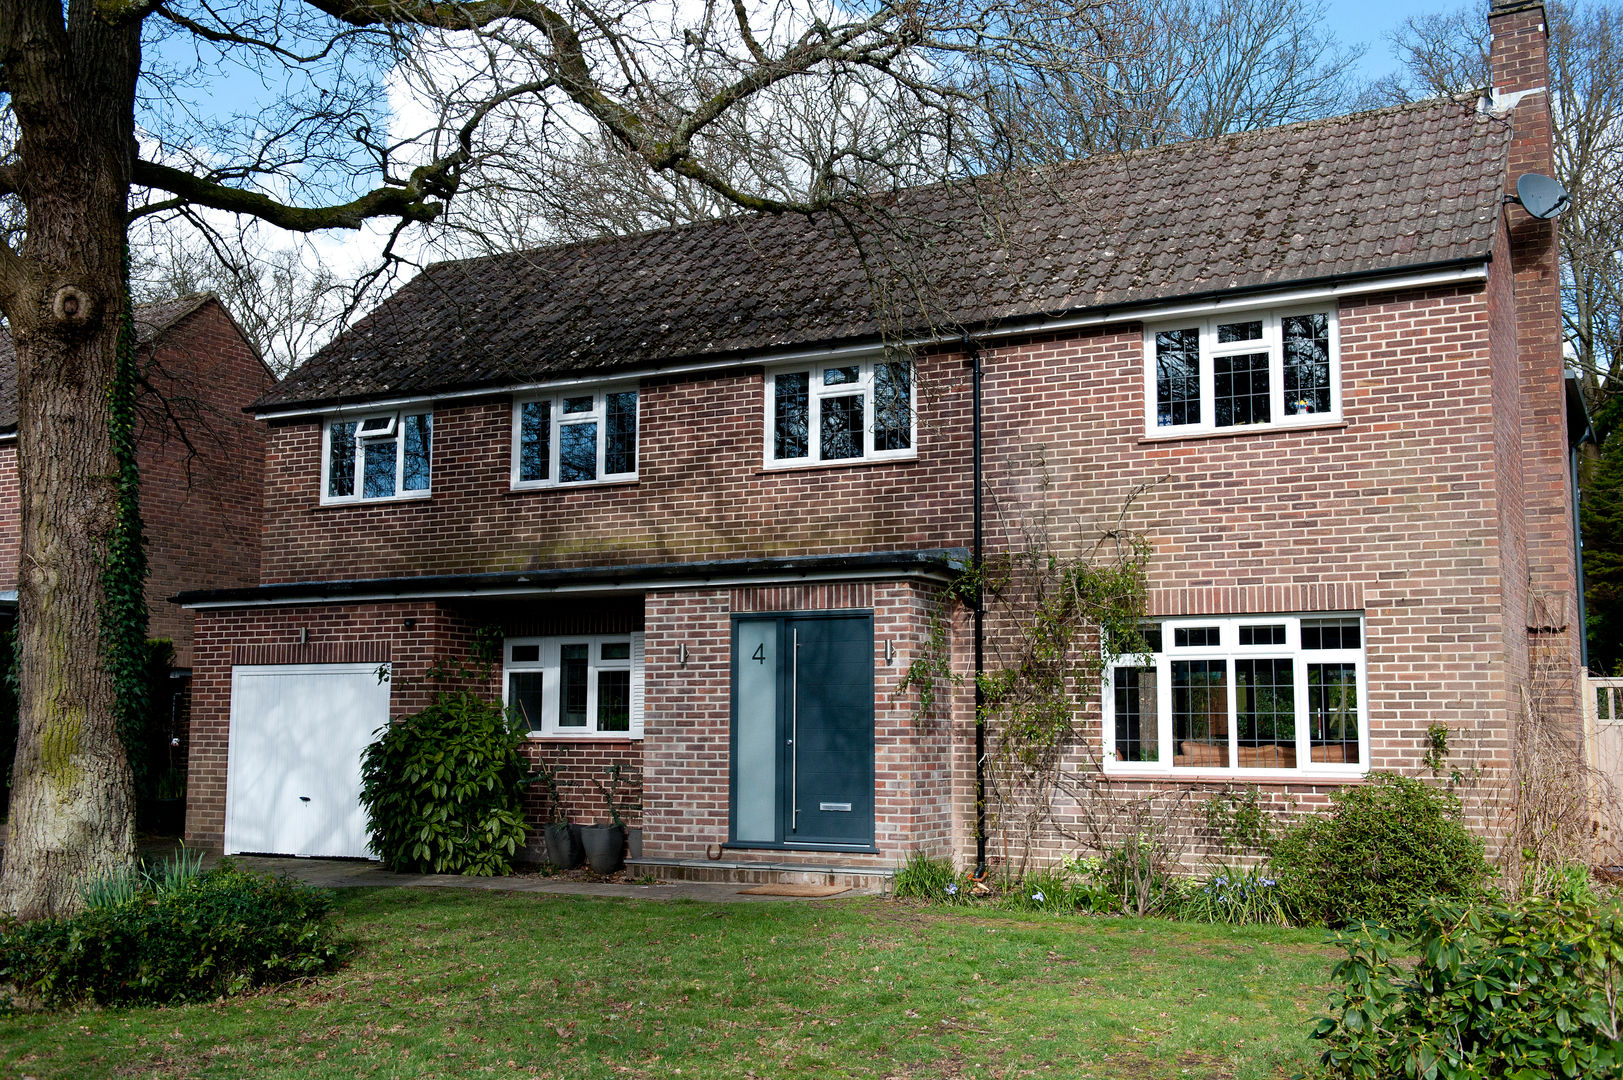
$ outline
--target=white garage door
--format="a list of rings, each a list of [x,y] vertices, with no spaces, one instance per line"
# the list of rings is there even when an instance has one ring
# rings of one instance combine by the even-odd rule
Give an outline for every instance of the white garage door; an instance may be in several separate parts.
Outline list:
[[[364,812],[359,803],[361,752],[388,718],[390,683],[379,681],[377,664],[322,664],[316,665],[240,666],[233,669],[224,845],[226,853],[267,853],[325,857],[371,857]]]

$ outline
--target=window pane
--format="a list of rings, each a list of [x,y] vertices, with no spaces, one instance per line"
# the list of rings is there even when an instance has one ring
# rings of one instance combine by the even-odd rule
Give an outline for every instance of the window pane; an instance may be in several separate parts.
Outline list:
[[[519,480],[524,481],[548,480],[550,473],[551,401],[524,402],[520,410]]]
[[[774,457],[778,459],[804,458],[809,455],[808,422],[809,373],[804,372],[779,374],[775,378],[774,426]]]
[[[1289,658],[1239,659],[1235,660],[1238,758],[1238,766],[1246,768],[1294,768],[1297,763],[1295,722],[1294,665]]]
[[[538,671],[510,673],[508,679],[508,705],[510,712],[524,720],[530,731],[540,731],[543,725],[543,674]]]
[[[1284,645],[1286,637],[1286,627],[1281,624],[1265,624],[1261,625],[1240,625],[1239,630],[1239,644],[1243,646],[1254,645]]]
[[[363,498],[389,497],[395,494],[396,472],[398,445],[394,439],[368,440],[363,443]]]
[[[562,411],[566,414],[581,413],[588,413],[592,411],[594,406],[594,396],[589,395],[585,396],[564,398]]]
[[[510,661],[516,663],[539,662],[539,645],[535,644],[527,645],[512,645],[510,651]]]
[[[1225,660],[1171,661],[1173,739],[1177,748],[1172,762],[1175,767],[1202,768],[1230,766],[1228,743],[1228,713]]]
[[[847,366],[849,367],[832,368],[824,369],[824,385],[829,386],[851,384],[859,381],[859,366]]]
[[[358,431],[359,437],[376,436],[384,436],[392,433],[395,416],[391,415],[367,418],[361,422]]]
[[[1357,764],[1359,760],[1359,726],[1356,674],[1356,665],[1348,663],[1311,664],[1307,664],[1310,756],[1313,762]]]
[[[630,658],[630,642],[606,642],[601,645],[601,660],[625,660]]]
[[[1285,415],[1300,415],[1330,412],[1331,405],[1328,315],[1323,313],[1288,317],[1282,320],[1283,352],[1283,403]]]
[[[585,728],[587,724],[588,680],[588,645],[584,643],[561,645],[560,653],[559,727]]]
[[[1158,717],[1157,688],[1157,671],[1125,666],[1114,671],[1114,695],[1115,755],[1117,761],[1159,762],[1157,739]]]
[[[631,672],[627,670],[610,670],[598,672],[597,730],[624,732],[630,729],[630,684]]]
[[[1220,643],[1220,628],[1216,626],[1200,626],[1174,628],[1174,647],[1217,647]]]
[[[1200,423],[1199,333],[1196,328],[1156,333],[1157,421],[1159,427]]]
[[[566,483],[592,480],[596,478],[597,456],[597,423],[591,422],[564,425],[560,429],[560,460],[559,481]]]
[[[354,495],[355,469],[355,436],[356,424],[352,422],[333,423],[330,430],[330,444],[328,490],[328,497],[349,497]]]
[[[1337,649],[1355,649],[1361,646],[1360,623],[1355,619],[1335,619],[1309,620],[1303,619],[1301,626],[1301,648],[1310,651]]]
[[[1257,340],[1261,340],[1263,335],[1263,323],[1259,320],[1220,324],[1218,328],[1218,339],[1220,344]]]
[[[636,471],[637,407],[637,392],[610,393],[606,399],[606,419],[605,475],[632,473]]]
[[[821,403],[821,456],[825,460],[861,457],[863,453],[863,427],[864,397],[859,395],[824,398]]]
[[[403,486],[406,491],[428,490],[430,486],[431,468],[431,433],[432,415],[425,413],[405,416]]]
[[[875,418],[874,447],[875,451],[905,450],[911,447],[911,391],[909,366],[903,363],[882,363],[875,368]]]
[[[1162,628],[1158,623],[1140,628],[1139,632],[1150,652],[1155,653],[1161,652],[1163,639]]]
[[[1268,368],[1269,358],[1266,352],[1214,358],[1214,424],[1219,427],[1269,422],[1270,417],[1270,402]]]

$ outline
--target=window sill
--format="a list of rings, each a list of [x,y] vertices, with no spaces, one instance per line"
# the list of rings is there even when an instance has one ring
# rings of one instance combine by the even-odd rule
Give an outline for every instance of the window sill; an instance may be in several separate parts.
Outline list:
[[[1144,435],[1137,440],[1140,445],[1172,442],[1241,437],[1246,436],[1271,436],[1306,431],[1319,432],[1349,428],[1350,424],[1347,420],[1337,419],[1312,424],[1268,425],[1246,426],[1216,430]]]
[[[377,498],[344,500],[321,500],[317,506],[321,509],[340,509],[425,501],[432,497],[432,490]]]
[[[919,461],[919,457],[916,453],[891,457],[869,458],[856,458],[808,463],[764,465],[756,470],[756,475],[769,475],[813,472],[816,471],[915,463]]]
[[[1236,781],[1261,784],[1291,785],[1312,784],[1357,784],[1366,781],[1369,776],[1368,770],[1337,772],[1314,771],[1288,772],[1281,770],[1239,769],[1180,769],[1130,770],[1105,767],[1103,774],[1115,780],[1134,780],[1204,784],[1231,784]]]
[[[635,486],[640,478],[637,474],[609,479],[564,483],[539,482],[523,483],[510,483],[509,494],[526,494],[538,492],[564,492],[576,490],[612,487]]]
[[[644,737],[641,733],[612,732],[604,733],[552,733],[531,731],[525,736],[532,742],[601,744],[608,743],[640,743]]]

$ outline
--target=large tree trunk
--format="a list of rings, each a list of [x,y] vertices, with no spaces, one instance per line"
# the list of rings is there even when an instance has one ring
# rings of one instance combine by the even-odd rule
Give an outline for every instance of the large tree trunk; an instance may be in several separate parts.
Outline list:
[[[15,339],[19,368],[18,462],[22,506],[17,664],[20,688],[20,733],[0,887],[0,907],[28,920],[78,910],[84,883],[130,861],[134,845],[131,777],[117,730],[114,686],[106,663],[102,627],[102,574],[118,500],[108,392],[116,372],[118,336],[126,302],[123,266],[128,191],[132,169],[134,87],[139,64],[139,21],[105,19],[85,0],[73,0],[65,21],[59,0],[0,0],[0,46],[20,134],[20,156],[29,166],[17,185],[25,207],[27,235],[18,259],[1,266],[0,299]]]

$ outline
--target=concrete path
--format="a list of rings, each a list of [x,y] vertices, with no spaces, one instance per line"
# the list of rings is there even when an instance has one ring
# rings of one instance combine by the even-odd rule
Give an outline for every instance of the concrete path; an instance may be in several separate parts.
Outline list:
[[[364,887],[416,887],[459,888],[566,895],[668,900],[681,899],[712,902],[738,902],[841,899],[860,895],[855,889],[827,897],[788,897],[744,894],[741,890],[750,886],[729,883],[675,881],[647,883],[578,881],[539,875],[525,875],[496,878],[453,875],[419,875],[391,873],[365,860],[238,856],[233,858],[238,865],[258,871],[285,874],[315,886],[327,888]],[[219,859],[210,857],[205,864],[214,865]]]

